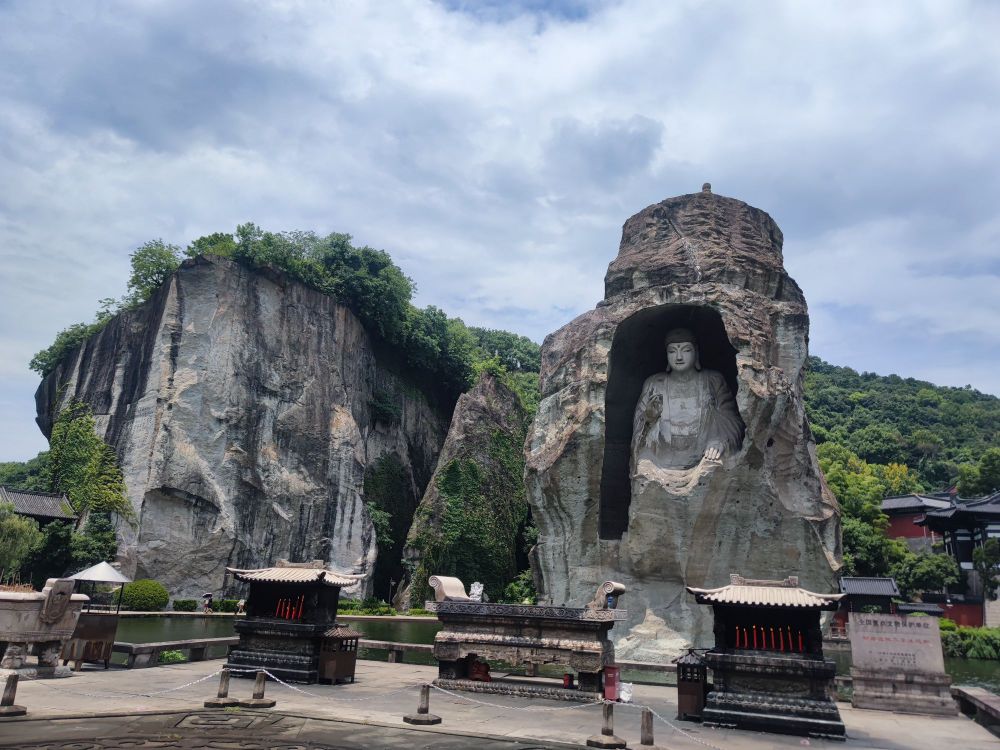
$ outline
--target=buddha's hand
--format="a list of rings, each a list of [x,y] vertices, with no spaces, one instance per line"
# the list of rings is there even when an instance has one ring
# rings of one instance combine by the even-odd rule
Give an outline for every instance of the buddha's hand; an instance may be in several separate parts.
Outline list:
[[[655,394],[650,400],[645,409],[645,418],[647,422],[651,422],[659,418],[662,412],[663,398],[661,394]]]
[[[720,460],[724,449],[722,443],[714,440],[713,442],[709,443],[704,453],[704,458],[709,460],[718,461]]]

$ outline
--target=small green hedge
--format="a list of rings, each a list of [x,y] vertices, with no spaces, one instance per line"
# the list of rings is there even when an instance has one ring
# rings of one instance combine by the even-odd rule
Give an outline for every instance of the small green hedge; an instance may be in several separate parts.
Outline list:
[[[122,608],[131,611],[162,611],[169,602],[169,595],[165,587],[157,581],[149,579],[141,579],[124,585],[122,599]]]
[[[344,598],[339,601],[338,611],[345,614],[389,616],[398,614],[394,608],[384,601],[373,599],[358,600],[354,599]]]
[[[233,613],[237,610],[238,599],[223,599],[217,601],[212,605],[215,612]]]
[[[172,605],[173,611],[192,612],[197,609],[197,601],[193,599],[174,599]]]
[[[183,652],[179,650],[164,650],[158,654],[158,663],[167,664],[179,663],[187,661],[187,660]]]
[[[942,620],[941,634],[943,651],[946,656],[974,659],[993,660],[1000,660],[1000,628],[945,627]]]

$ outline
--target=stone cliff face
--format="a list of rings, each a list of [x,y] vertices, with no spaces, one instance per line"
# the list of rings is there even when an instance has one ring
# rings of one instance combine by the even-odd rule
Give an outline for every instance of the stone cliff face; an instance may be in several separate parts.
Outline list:
[[[408,561],[414,572],[407,588],[400,593],[399,603],[420,606],[432,595],[426,580],[432,575],[458,576],[468,587],[475,581],[482,582],[489,597],[496,602],[518,571],[518,537],[527,515],[522,475],[524,466],[522,450],[527,428],[527,414],[517,395],[494,375],[483,373],[474,387],[459,398],[436,470],[417,511],[407,539]]]
[[[373,527],[362,498],[366,467],[389,456],[401,469],[414,507],[433,470],[447,424],[422,395],[380,364],[373,341],[351,312],[327,296],[279,276],[255,273],[226,260],[199,258],[187,262],[143,307],[120,315],[63,362],[43,381],[36,394],[39,425],[48,436],[58,406],[74,398],[92,405],[103,438],[116,449],[139,525],[125,529],[120,554],[130,575],[160,579],[174,595],[195,595],[222,587],[225,566],[254,567],[282,558],[297,560],[323,559],[338,570],[365,575],[356,594],[370,594],[377,556]],[[394,404],[390,418],[374,402]]]
[[[768,580],[798,574],[804,586],[830,592],[840,563],[839,510],[820,473],[803,403],[803,379],[807,353],[808,317],[803,293],[783,269],[781,232],[765,211],[705,191],[653,205],[626,221],[618,257],[608,266],[605,301],[548,337],[542,346],[542,401],[527,442],[526,489],[540,536],[534,559],[543,601],[582,607],[601,580],[620,580],[630,588],[622,604],[628,608],[630,636],[617,643],[621,658],[664,659],[687,644],[711,646],[711,615],[683,591],[685,586],[713,587],[725,585],[731,572]],[[747,431],[741,446],[719,466],[695,467],[674,487],[632,473],[630,457],[634,410],[645,378],[666,368],[663,335],[676,326],[696,331],[703,366],[721,373],[732,393]]]

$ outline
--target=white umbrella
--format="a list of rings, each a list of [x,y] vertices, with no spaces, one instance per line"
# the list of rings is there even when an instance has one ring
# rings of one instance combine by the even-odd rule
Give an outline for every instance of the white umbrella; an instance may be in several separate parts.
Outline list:
[[[69,577],[71,579],[85,581],[111,583],[127,583],[133,580],[125,576],[107,562],[101,562]]]

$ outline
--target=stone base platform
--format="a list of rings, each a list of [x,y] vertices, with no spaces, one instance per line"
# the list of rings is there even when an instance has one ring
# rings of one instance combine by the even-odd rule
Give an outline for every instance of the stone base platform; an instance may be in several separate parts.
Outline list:
[[[889,672],[856,668],[851,668],[853,688],[852,705],[857,708],[884,710],[905,713],[955,716],[958,712],[958,707],[951,694],[951,677],[945,674]]]
[[[772,693],[712,692],[702,713],[702,723],[707,726],[726,727],[760,731],[806,735],[841,740],[845,739],[845,726],[834,703],[798,698],[781,698]]]
[[[603,700],[603,694],[595,692],[571,689],[567,689],[539,681],[508,679],[495,679],[489,682],[460,679],[437,678],[432,684],[447,690],[458,690],[467,692],[569,701],[586,702],[599,702]]]

